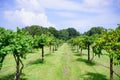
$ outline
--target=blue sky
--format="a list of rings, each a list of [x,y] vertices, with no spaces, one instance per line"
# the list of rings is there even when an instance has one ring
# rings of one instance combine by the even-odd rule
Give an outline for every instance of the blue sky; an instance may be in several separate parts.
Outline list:
[[[120,22],[120,0],[0,0],[0,26],[5,28],[15,30],[17,26],[18,27],[22,28],[26,26],[34,25],[38,25],[46,27],[52,26],[56,28],[57,29],[61,29],[71,27],[73,27],[82,33],[88,30],[92,27],[98,26],[102,26],[106,28],[113,28],[113,29],[117,27],[117,23],[118,25]]]

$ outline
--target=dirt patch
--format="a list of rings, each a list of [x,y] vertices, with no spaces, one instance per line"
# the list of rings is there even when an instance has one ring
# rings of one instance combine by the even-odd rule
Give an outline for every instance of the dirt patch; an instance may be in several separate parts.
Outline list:
[[[63,72],[66,76],[70,76],[70,74],[69,70],[67,66],[64,66],[63,71]]]

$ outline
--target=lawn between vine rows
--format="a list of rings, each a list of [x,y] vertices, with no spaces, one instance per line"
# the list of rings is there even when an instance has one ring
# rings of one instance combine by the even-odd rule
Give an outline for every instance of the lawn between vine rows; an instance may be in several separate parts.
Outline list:
[[[49,52],[49,48],[47,47],[45,47],[45,59],[44,63],[41,63],[40,57],[41,57],[40,53],[41,51],[40,49],[36,50],[32,53],[27,54],[27,55],[26,59],[23,59],[24,67],[23,71],[22,76],[21,75],[22,80],[109,80],[109,58],[106,53],[107,52],[103,52],[106,54],[103,54],[100,58],[96,56],[95,56],[94,60],[90,63],[87,62],[87,50],[83,50],[83,54],[82,55],[79,53],[73,52],[71,47],[66,43],[65,43],[61,46],[60,46],[58,50],[53,53],[50,54]],[[16,69],[15,66],[15,62],[13,57],[11,54],[6,56],[3,66],[0,72],[0,80],[13,80],[15,73]],[[114,71],[118,74],[120,74],[120,66],[114,66]],[[114,80],[119,80],[119,76],[118,78],[114,73]]]

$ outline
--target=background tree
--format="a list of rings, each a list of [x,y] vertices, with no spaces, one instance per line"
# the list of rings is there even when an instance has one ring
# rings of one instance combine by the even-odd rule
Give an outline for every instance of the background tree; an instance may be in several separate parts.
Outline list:
[[[31,26],[26,27],[22,30],[25,30],[29,32],[32,36],[37,35],[41,35],[42,33],[42,29],[39,28],[41,27],[37,25],[33,25]]]
[[[84,36],[84,43],[86,47],[88,50],[88,62],[90,62],[90,46],[93,42],[93,38],[88,36]]]
[[[59,39],[55,38],[53,40],[53,52],[57,50],[59,46],[60,42],[61,43]]]
[[[82,55],[82,50],[85,49],[84,38],[84,36],[79,36],[79,45],[78,43],[80,50],[81,48],[80,52]]]
[[[69,42],[72,46],[74,51],[76,50],[78,53],[79,47],[79,38],[71,38],[69,41]]]
[[[54,36],[51,36],[47,37],[47,46],[51,47],[50,48],[50,54],[52,52],[52,48],[54,44],[54,41],[55,37]]]
[[[84,33],[84,35],[85,35],[89,36],[98,35],[102,34],[102,31],[107,29],[103,28],[104,27],[92,27],[91,29]]]
[[[69,31],[68,33],[67,29],[63,29],[59,31],[59,37],[58,38],[66,41],[67,40],[69,39]]]
[[[48,36],[52,35],[57,38],[59,39],[66,40],[70,39],[70,38],[79,36],[80,34],[77,30],[73,28],[63,29],[62,30],[58,30],[55,28],[54,27],[50,27],[48,28],[37,25],[31,25],[33,26],[28,26],[22,29],[28,31],[30,35],[34,36],[35,35],[39,35],[44,34]]]
[[[54,35],[54,37],[58,38],[59,34],[58,35],[58,30],[57,30],[53,27],[49,27],[48,30],[50,33]]]
[[[44,60],[44,47],[47,43],[47,39],[46,41],[47,37],[45,34],[40,35],[42,36],[34,36],[34,48],[41,48],[42,50],[42,63]]]
[[[76,29],[72,28],[68,28],[67,30],[69,34],[69,38],[68,39],[74,38],[80,35],[80,34]]]
[[[117,30],[120,30],[120,24],[116,24],[119,26],[115,29]]]
[[[81,37],[77,36],[79,37],[73,38],[72,38],[68,41],[72,46],[74,51],[75,49],[77,53],[78,51],[79,53],[79,48],[82,48],[83,47],[81,41]]]
[[[36,35],[39,35],[44,34],[49,35],[50,34],[47,28],[37,25],[31,25],[33,26],[28,26],[22,29],[28,31],[30,35],[31,34],[32,36]]]

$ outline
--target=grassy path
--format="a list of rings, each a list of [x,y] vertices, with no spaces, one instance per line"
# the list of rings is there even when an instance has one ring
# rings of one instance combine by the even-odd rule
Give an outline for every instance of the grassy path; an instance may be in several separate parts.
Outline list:
[[[101,65],[102,64],[106,66],[109,66],[109,58],[106,56],[105,55],[102,57],[101,58],[95,57],[95,61],[92,61],[94,62],[88,64],[87,61],[87,51],[85,50],[83,51],[83,55],[81,55],[78,53],[73,53],[71,50],[71,49],[67,43],[64,43],[57,51],[51,54],[49,54],[49,52],[48,48],[46,48],[45,53],[45,61],[44,63],[40,63],[40,50],[34,53],[30,54],[28,54],[26,59],[24,60],[23,61],[25,65],[23,72],[25,74],[22,76],[23,80],[109,80],[109,69],[106,68]],[[0,80],[14,80],[12,79],[14,75],[13,75],[15,71],[15,63],[12,55],[8,55],[5,60],[3,66],[2,70],[0,72]],[[115,80],[120,80],[116,77],[115,75]]]

